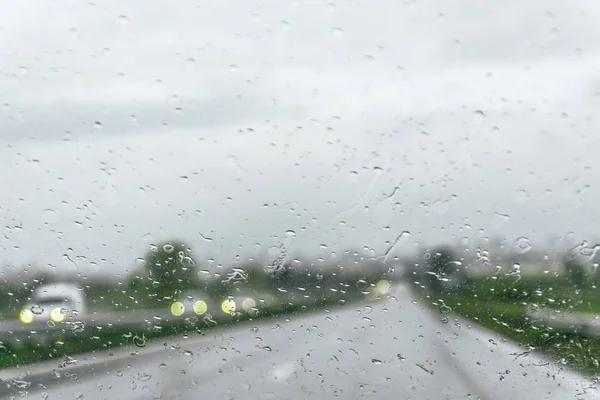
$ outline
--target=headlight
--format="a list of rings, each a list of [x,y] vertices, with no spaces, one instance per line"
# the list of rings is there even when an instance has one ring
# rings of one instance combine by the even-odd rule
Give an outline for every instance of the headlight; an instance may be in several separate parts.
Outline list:
[[[202,315],[206,313],[207,311],[207,306],[206,302],[202,301],[203,300],[199,300],[193,303],[193,312],[198,315]]]
[[[50,316],[51,320],[56,323],[64,321],[66,314],[65,310],[64,310],[60,308],[55,308],[51,311]]]
[[[388,280],[380,280],[376,285],[376,290],[378,295],[383,295],[387,294],[390,290],[391,286]]]
[[[252,309],[256,307],[256,302],[251,298],[246,298],[243,302],[242,304],[242,308],[247,312]]]
[[[381,296],[385,295],[389,293],[391,289],[391,285],[389,281],[385,280],[381,280],[375,285],[370,287],[365,294],[367,300],[374,300]]]
[[[229,298],[224,300],[221,304],[221,308],[224,313],[229,315],[233,315],[235,313],[236,309],[236,304],[234,300]]]
[[[29,324],[33,322],[34,316],[33,312],[29,309],[24,309],[20,311],[19,317],[20,321],[25,324]]]
[[[181,302],[177,301],[171,304],[170,311],[174,316],[178,317],[182,315],[184,315],[183,314],[185,310],[185,306]]]

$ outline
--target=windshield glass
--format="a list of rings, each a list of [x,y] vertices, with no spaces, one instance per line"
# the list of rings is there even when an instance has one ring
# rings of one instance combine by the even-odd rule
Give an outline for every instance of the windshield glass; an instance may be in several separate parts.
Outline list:
[[[46,298],[42,298],[34,299],[35,304],[42,306],[43,305],[53,304],[66,303],[70,303],[70,300],[62,297],[48,297]]]
[[[6,2],[0,17],[0,398],[212,398],[219,399],[382,398],[423,399],[600,398],[600,259],[599,202],[600,4],[594,0],[446,0],[275,0],[83,1],[67,0],[59,2]],[[70,307],[44,305],[68,300]]]

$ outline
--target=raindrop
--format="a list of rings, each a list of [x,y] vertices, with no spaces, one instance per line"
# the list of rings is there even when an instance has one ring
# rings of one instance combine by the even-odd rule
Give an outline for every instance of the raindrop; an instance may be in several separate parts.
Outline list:
[[[42,314],[44,310],[41,306],[37,305],[33,305],[31,308],[32,313],[36,315],[40,315]]]
[[[514,246],[517,253],[522,254],[526,253],[531,250],[532,246],[530,243],[529,239],[526,237],[521,237],[515,240]]]
[[[600,249],[600,245],[596,245],[592,247],[587,244],[589,243],[585,241],[580,244],[574,247],[569,254],[569,258],[584,263],[590,262],[595,256]]]
[[[486,115],[485,114],[482,110],[476,110],[474,113],[474,119],[473,117],[474,123],[478,124],[482,123]]]
[[[183,353],[184,355],[189,356],[193,356],[193,352],[189,350],[184,350]]]
[[[125,15],[119,15],[119,22],[122,23],[127,23],[129,20],[127,16]]]
[[[123,372],[119,370],[116,372],[116,376],[121,377],[123,376]]]
[[[16,387],[20,389],[24,389],[30,386],[32,384],[29,382],[21,380],[13,379],[12,382],[12,384]]]
[[[371,362],[374,364],[378,365],[382,364],[382,361],[378,359],[373,358],[372,360],[371,358]]]
[[[296,232],[292,230],[288,230],[284,233],[289,237],[296,237]]]
[[[334,36],[339,37],[343,35],[344,33],[343,29],[339,27],[335,27],[332,29]]]
[[[271,347],[267,346],[264,346],[262,349],[266,351],[270,352],[272,351]]]
[[[99,121],[95,121],[94,123],[94,127],[100,129],[103,127],[102,123]]]
[[[147,343],[147,341],[146,337],[142,334],[141,336],[135,335],[133,338],[133,343],[138,347],[145,347]]]
[[[44,211],[43,209],[41,216],[43,221],[48,224],[52,224],[58,222],[59,217],[57,212],[53,209],[45,209]]]
[[[444,314],[445,315],[450,314],[448,313],[452,312],[452,308],[444,304],[439,308],[440,313]]]
[[[506,214],[502,214],[497,212],[493,214],[495,215],[494,216],[496,228],[502,225],[510,220],[510,215]]]
[[[146,265],[146,261],[142,258],[137,258],[135,262],[137,267],[141,267],[140,268],[145,266]]]
[[[152,377],[151,375],[143,372],[138,372],[138,380],[143,381],[147,381],[151,379]]]
[[[174,250],[174,246],[170,244],[165,244],[163,247],[164,252],[168,253],[172,253]]]
[[[209,237],[204,235],[201,233],[199,233],[199,235],[201,238],[203,240],[208,242],[212,242],[213,240],[213,239]]]
[[[529,194],[526,190],[522,189],[520,189],[515,193],[513,198],[515,202],[520,203],[527,202],[525,201],[529,200]]]

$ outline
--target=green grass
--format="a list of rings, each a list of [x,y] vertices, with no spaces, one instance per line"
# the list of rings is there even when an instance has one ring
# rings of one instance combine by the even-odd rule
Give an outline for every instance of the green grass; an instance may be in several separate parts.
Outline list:
[[[431,294],[430,298],[433,305],[439,307],[444,304],[452,309],[454,313],[460,315],[529,347],[533,351],[537,350],[547,353],[559,363],[570,366],[577,370],[591,374],[600,374],[600,339],[587,337],[571,332],[563,332],[538,324],[532,324],[527,321],[524,314],[526,306],[532,304],[568,311],[600,312],[600,292],[593,285],[577,288],[565,281],[537,280],[510,280],[474,279],[469,281],[464,291],[458,294]]]

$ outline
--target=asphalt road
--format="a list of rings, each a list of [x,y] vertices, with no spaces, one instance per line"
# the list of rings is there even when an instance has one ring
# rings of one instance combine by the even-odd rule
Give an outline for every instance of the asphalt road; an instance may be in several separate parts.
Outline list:
[[[66,399],[204,399],[360,399],[364,398],[425,399],[506,399],[523,397],[529,399],[590,399],[600,397],[596,383],[570,371],[558,363],[535,354],[522,355],[523,349],[493,333],[467,324],[451,316],[447,322],[437,310],[425,309],[405,286],[399,286],[383,301],[352,305],[314,314],[244,324],[187,338],[171,338],[140,349],[133,348],[81,357],[74,366],[59,368],[58,361],[1,373],[3,396],[23,396],[29,398]]]

